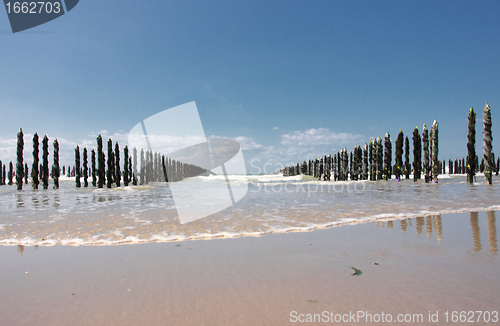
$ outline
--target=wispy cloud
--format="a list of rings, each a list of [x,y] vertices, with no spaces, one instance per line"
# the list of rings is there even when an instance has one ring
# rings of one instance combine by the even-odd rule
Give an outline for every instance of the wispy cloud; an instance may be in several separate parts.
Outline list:
[[[227,137],[221,136],[213,135],[207,138],[212,139],[232,139],[238,142],[241,146],[242,150],[250,150],[261,149],[265,147],[261,144],[257,143],[253,138],[244,136],[240,136],[232,138],[231,137]]]
[[[314,128],[303,131],[294,131],[290,133],[285,134],[281,136],[281,144],[284,145],[305,146],[326,145],[339,145],[348,144],[362,140],[364,136],[357,134],[346,133],[342,133],[331,131],[327,128],[319,128],[315,129]]]
[[[246,158],[252,168],[258,166],[263,167],[267,171],[257,169],[257,171],[248,171],[251,173],[258,173],[263,172],[268,173],[279,169],[285,165],[294,164],[301,161],[318,157],[330,153],[334,153],[338,148],[358,144],[364,140],[365,136],[358,134],[336,132],[326,128],[312,128],[312,129],[292,131],[282,134],[279,144],[272,146],[263,146],[253,153],[251,157]]]

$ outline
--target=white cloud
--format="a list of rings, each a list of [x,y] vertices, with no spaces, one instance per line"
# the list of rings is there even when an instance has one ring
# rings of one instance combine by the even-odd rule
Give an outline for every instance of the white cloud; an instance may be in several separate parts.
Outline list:
[[[258,173],[263,172],[268,173],[287,165],[293,164],[322,156],[326,154],[333,154],[337,148],[358,144],[366,138],[362,135],[349,133],[344,133],[332,131],[327,128],[313,128],[306,130],[298,130],[282,134],[280,143],[275,146],[263,146],[251,157],[245,157],[250,166],[249,173]],[[264,167],[266,171],[255,169],[256,166]]]
[[[263,145],[256,143],[253,138],[243,136],[239,136],[239,137],[234,138],[234,140],[240,143],[242,149],[245,150],[251,150],[263,148]]]
[[[256,141],[252,138],[243,136],[234,137],[234,138],[213,135],[207,138],[212,139],[232,139],[238,142],[241,146],[242,150],[249,150],[262,149],[264,146],[255,142]]]
[[[327,128],[323,128],[313,129],[315,128],[302,131],[295,131],[282,135],[281,144],[284,145],[305,146],[324,145],[339,145],[351,143],[359,141],[365,138],[361,135],[346,133],[340,133],[331,131]]]

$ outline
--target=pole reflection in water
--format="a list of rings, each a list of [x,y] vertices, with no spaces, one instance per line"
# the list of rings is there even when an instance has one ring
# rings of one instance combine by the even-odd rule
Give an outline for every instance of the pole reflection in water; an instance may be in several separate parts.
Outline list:
[[[419,237],[421,236],[424,226],[426,227],[427,238],[429,238],[433,231],[436,233],[436,238],[440,243],[443,239],[443,224],[441,215],[431,215],[429,216],[421,216],[413,218],[406,218],[399,221],[401,231],[405,233],[412,225],[412,220],[415,219],[416,223],[416,231]],[[495,211],[486,211],[486,223],[488,231],[488,235],[489,251],[496,252],[498,251],[496,223]],[[470,212],[470,222],[471,226],[474,251],[481,251],[482,247],[480,236],[479,216],[478,212]],[[386,221],[388,229],[392,229],[394,221]],[[377,222],[377,225],[384,226],[384,222]]]
[[[480,251],[481,249],[480,231],[479,226],[478,216],[478,212],[471,212],[470,215],[470,219],[474,244],[475,251]]]
[[[22,193],[20,192],[19,191],[16,195],[17,199],[16,202],[16,206],[19,210],[19,208],[23,208],[24,206],[24,202],[22,197]]]
[[[489,250],[497,252],[498,251],[497,246],[496,224],[496,222],[495,211],[488,211],[487,213],[486,211],[487,220],[488,234],[489,246]]]
[[[404,219],[400,220],[401,231],[402,230],[404,232],[406,232],[408,224],[407,223],[407,219]]]
[[[420,217],[416,217],[416,228],[418,236],[421,236],[422,231],[424,223],[424,217],[422,216],[418,216]]]
[[[432,216],[427,216],[425,217],[426,221],[426,226],[427,238],[431,238],[430,237],[432,233]]]
[[[22,245],[18,245],[17,249],[21,256],[22,258],[24,250],[24,246]]]
[[[436,232],[436,236],[439,242],[440,241],[442,240],[442,222],[441,215],[435,215],[432,217],[433,219],[434,228]]]

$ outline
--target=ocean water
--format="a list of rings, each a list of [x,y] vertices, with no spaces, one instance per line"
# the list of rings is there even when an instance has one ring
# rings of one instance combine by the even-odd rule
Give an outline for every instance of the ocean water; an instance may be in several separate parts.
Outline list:
[[[271,175],[267,176],[228,176],[233,191],[244,191],[248,185],[248,191],[245,197],[232,206],[212,215],[187,223],[181,223],[178,217],[174,199],[168,185],[163,183],[107,189],[85,188],[76,189],[74,179],[62,179],[60,189],[32,190],[30,184],[24,186],[24,191],[17,191],[15,186],[0,186],[0,245],[102,245],[247,236],[256,236],[276,232],[304,231],[384,219],[397,219],[469,211],[499,210],[500,206],[500,177],[494,177],[493,185],[486,185],[482,176],[477,176],[477,182],[471,185],[467,184],[465,175],[441,176],[438,184],[426,184],[422,181],[404,180],[400,182],[386,181],[324,182],[306,176],[286,177]],[[190,178],[176,184],[177,189],[185,189],[184,196],[189,196],[192,189],[210,191],[214,184],[220,184],[221,176]],[[197,205],[213,205],[213,198],[194,198]]]

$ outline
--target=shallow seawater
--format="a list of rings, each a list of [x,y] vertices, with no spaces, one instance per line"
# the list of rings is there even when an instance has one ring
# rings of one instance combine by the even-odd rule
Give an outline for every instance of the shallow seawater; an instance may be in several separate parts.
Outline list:
[[[0,186],[0,245],[51,245],[55,244],[78,245],[82,244],[95,245],[245,236],[250,235],[255,236],[275,232],[300,231],[382,219],[401,219],[410,217],[436,215],[453,212],[495,210],[500,209],[500,177],[494,177],[493,185],[484,184],[482,175],[477,177],[477,183],[468,185],[464,175],[443,175],[438,184],[426,184],[422,181],[404,180],[400,182],[388,181],[328,182],[315,180],[309,177],[253,176],[228,176],[233,192],[245,191],[248,183],[248,193],[234,205],[215,214],[186,223],[181,223],[170,187],[164,183],[106,189],[84,188],[77,189],[73,180],[62,180],[60,189],[32,190],[30,184],[24,186],[24,191],[17,191],[15,186]],[[198,194],[205,191],[209,194],[215,183],[220,183],[221,176],[189,178],[175,185],[188,198],[195,188]],[[213,195],[205,198],[193,198],[193,204],[204,206],[213,205]]]

